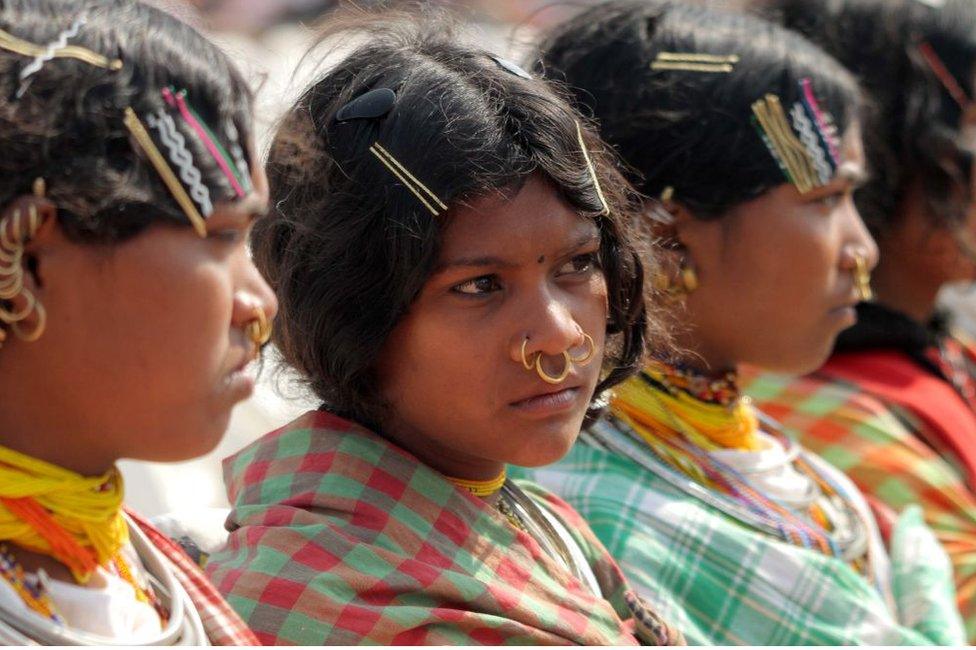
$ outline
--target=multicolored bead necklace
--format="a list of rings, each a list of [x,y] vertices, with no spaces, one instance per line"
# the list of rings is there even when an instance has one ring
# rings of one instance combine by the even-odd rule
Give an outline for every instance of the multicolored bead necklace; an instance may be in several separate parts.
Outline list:
[[[758,434],[758,421],[754,408],[745,398],[739,398],[735,378],[727,377],[720,387],[707,378],[692,379],[688,370],[674,370],[662,363],[654,363],[642,374],[619,387],[612,403],[613,416],[625,425],[657,459],[704,487],[738,503],[792,544],[816,550],[827,555],[843,558],[850,545],[837,537],[834,524],[824,507],[828,503],[859,529],[851,535],[863,533],[863,523],[843,491],[808,462],[799,451],[791,462],[794,469],[808,478],[818,493],[805,512],[792,510],[759,492],[742,473],[715,458],[711,452],[720,449],[759,450],[765,443]],[[789,450],[797,444],[775,428],[767,433]],[[856,569],[866,573],[870,571],[865,555],[857,558],[848,558]],[[742,410],[749,410],[750,419],[744,417]],[[702,394],[711,397],[712,401],[702,399]],[[727,444],[737,438],[740,444]],[[687,389],[697,388],[694,394]]]

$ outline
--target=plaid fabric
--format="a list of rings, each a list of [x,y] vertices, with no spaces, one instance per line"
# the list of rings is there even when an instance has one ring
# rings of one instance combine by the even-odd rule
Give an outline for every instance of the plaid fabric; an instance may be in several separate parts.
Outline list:
[[[126,514],[145,534],[152,543],[169,561],[174,574],[187,593],[197,610],[210,642],[215,645],[244,646],[255,646],[260,644],[257,638],[240,617],[228,604],[199,568],[174,541],[158,530],[147,520],[137,513],[126,508]]]
[[[580,441],[566,458],[554,465],[524,473],[561,496],[581,513],[620,564],[631,583],[659,614],[681,629],[690,644],[745,645],[956,644],[963,641],[958,615],[954,613],[948,561],[915,512],[906,513],[895,529],[901,555],[895,569],[896,586],[906,595],[899,600],[907,615],[899,623],[879,591],[841,560],[787,544],[745,526],[678,489],[634,461]],[[623,435],[604,421],[599,424],[605,435]]]
[[[947,552],[953,564],[959,607],[963,615],[969,642],[976,643],[976,494],[969,490],[960,469],[923,442],[935,436],[925,431],[921,420],[858,390],[853,384],[813,377],[790,378],[773,375],[762,375],[750,382],[746,389],[767,413],[801,436],[803,442],[852,478],[863,491],[895,509],[917,503],[921,506],[926,520]]]
[[[494,509],[384,439],[352,423],[323,412],[311,412],[248,447],[225,463],[225,477],[232,506],[228,547],[212,556],[206,568],[217,586],[266,644],[636,644],[632,631],[646,628],[650,611],[641,611],[641,626],[633,618],[622,574],[583,522],[558,499],[535,491],[575,534],[594,571],[606,600],[599,598],[547,556],[532,538],[512,526]],[[670,640],[665,627],[660,625],[662,640]]]

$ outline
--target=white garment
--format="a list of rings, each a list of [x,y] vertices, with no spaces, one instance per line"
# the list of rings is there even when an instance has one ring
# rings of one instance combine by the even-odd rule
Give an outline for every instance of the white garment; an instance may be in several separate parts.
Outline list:
[[[44,577],[48,594],[57,611],[63,617],[68,628],[128,643],[140,643],[158,636],[161,631],[161,621],[155,609],[149,604],[138,600],[132,586],[122,578],[99,566],[89,584],[84,586]],[[28,608],[12,586],[4,580],[0,580],[0,601],[6,607],[19,610],[28,615],[41,616]],[[131,545],[127,545],[121,552],[131,571],[140,579],[146,572]],[[37,575],[27,574],[28,580],[37,580]]]
[[[779,440],[759,430],[757,435],[762,444],[759,450],[720,449],[709,452],[711,457],[741,473],[753,488],[767,497],[796,509],[807,508],[812,502],[811,498],[812,479],[795,469],[792,463],[795,457],[795,453],[791,455]]]

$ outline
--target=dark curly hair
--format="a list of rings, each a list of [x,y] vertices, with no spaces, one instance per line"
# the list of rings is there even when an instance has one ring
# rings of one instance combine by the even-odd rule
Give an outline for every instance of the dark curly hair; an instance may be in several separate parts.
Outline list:
[[[802,38],[782,28],[742,13],[729,13],[677,1],[623,0],[594,5],[556,28],[543,39],[531,67],[566,85],[580,110],[595,117],[603,139],[617,151],[628,168],[631,182],[646,196],[658,196],[669,185],[677,198],[699,218],[715,218],[737,205],[787,181],[751,122],[751,104],[768,93],[777,94],[787,108],[801,98],[800,80],[809,78],[821,107],[831,114],[841,134],[858,115],[861,99],[854,79],[834,60]],[[652,69],[652,63],[660,52],[735,55],[739,59],[730,73],[710,73]]]
[[[444,230],[450,226],[451,210],[499,192],[513,197],[532,174],[541,174],[582,217],[593,218],[601,233],[600,257],[609,287],[608,333],[616,335],[598,392],[636,371],[643,350],[647,317],[642,299],[643,265],[630,239],[634,204],[629,187],[589,126],[582,123],[582,132],[612,216],[601,216],[602,205],[580,147],[576,128],[582,119],[543,81],[534,79],[482,49],[464,44],[443,14],[420,16],[400,14],[359,17],[328,35],[362,38],[364,43],[309,87],[282,120],[267,161],[273,213],[255,226],[252,241],[256,262],[278,294],[280,306],[274,337],[287,362],[299,371],[328,408],[371,426],[382,420],[384,405],[377,392],[376,364],[382,346],[424,286],[437,260]],[[423,180],[450,209],[436,218],[368,151],[375,141],[384,144],[408,170],[422,170]],[[352,100],[380,87],[396,91],[395,105],[382,117],[339,122],[336,111]]]
[[[120,70],[108,69],[70,58],[53,58],[32,75],[28,89],[18,97],[20,71],[34,59],[0,48],[0,165],[0,205],[30,190],[33,179],[41,177],[47,181],[48,195],[58,207],[58,222],[70,238],[80,241],[109,245],[133,236],[157,220],[186,225],[190,223],[130,135],[122,119],[126,106],[143,116],[166,107],[159,91],[166,86],[187,90],[187,98],[200,117],[218,133],[234,128],[242,145],[250,140],[252,132],[252,96],[244,80],[219,49],[190,27],[165,12],[133,0],[0,0],[0,28],[15,38],[42,46],[52,43],[80,16],[86,21],[68,43],[123,62]],[[234,191],[193,130],[177,120],[177,127],[194,157],[194,161],[215,200],[233,198]]]
[[[937,7],[915,0],[752,0],[754,9],[815,41],[857,75],[870,100],[870,110],[865,123],[864,138],[872,179],[855,197],[863,219],[875,235],[881,235],[897,220],[898,208],[911,179],[918,179],[935,226],[951,228],[963,222],[968,202],[973,199],[967,184],[974,151],[961,145],[961,108],[940,82],[921,54],[920,45],[927,42],[967,95],[973,97],[973,76],[976,59],[976,5],[970,0],[946,0]]]

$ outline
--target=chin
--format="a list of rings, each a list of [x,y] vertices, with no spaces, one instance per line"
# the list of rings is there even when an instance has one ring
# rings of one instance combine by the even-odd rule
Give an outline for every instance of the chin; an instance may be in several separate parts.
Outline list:
[[[509,462],[514,465],[531,468],[545,466],[556,462],[566,456],[579,436],[580,426],[573,428],[560,428],[560,430],[537,434],[533,432],[525,432],[523,447],[517,450]]]

